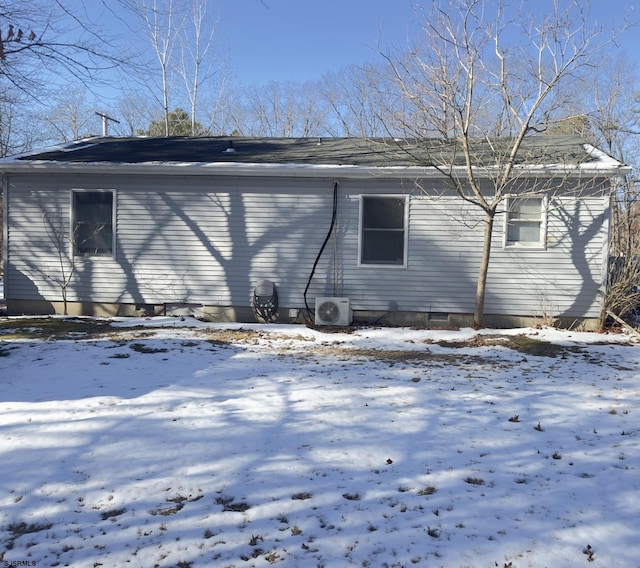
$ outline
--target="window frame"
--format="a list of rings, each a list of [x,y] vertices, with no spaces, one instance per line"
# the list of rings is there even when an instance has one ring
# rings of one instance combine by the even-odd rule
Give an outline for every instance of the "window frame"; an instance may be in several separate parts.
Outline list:
[[[115,259],[116,255],[116,203],[117,195],[115,189],[98,189],[72,188],[70,196],[70,232],[69,236],[70,248],[70,253],[72,260],[87,259],[104,260]],[[90,193],[103,194],[108,193],[112,195],[111,208],[111,251],[105,254],[77,253],[76,236],[77,215],[76,200],[76,195],[82,193],[86,194]]]
[[[548,199],[547,195],[515,195],[508,195],[506,201],[504,230],[503,241],[503,248],[514,249],[530,249],[545,250],[547,245],[547,240],[546,236],[547,230],[548,204]],[[512,203],[517,200],[540,200],[540,212],[539,221],[539,237],[538,241],[509,240],[509,232],[510,226],[514,224],[532,222],[532,219],[519,219],[513,220],[511,213]]]
[[[359,195],[359,206],[357,266],[365,268],[402,269],[407,268],[408,262],[408,237],[409,233],[408,229],[409,219],[409,196],[397,194],[386,194],[369,193]],[[382,262],[364,262],[362,257],[364,249],[365,228],[363,224],[364,218],[364,203],[367,198],[386,199],[392,199],[402,201],[403,207],[403,225],[402,229],[385,229],[390,231],[397,232],[402,231],[403,238],[402,263]]]

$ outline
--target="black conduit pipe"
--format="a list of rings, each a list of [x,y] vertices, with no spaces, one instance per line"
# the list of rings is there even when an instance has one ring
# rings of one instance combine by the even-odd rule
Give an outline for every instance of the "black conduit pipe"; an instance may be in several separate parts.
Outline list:
[[[320,259],[333,231],[335,224],[337,209],[337,198],[338,194],[337,191],[339,182],[336,179],[333,184],[333,204],[331,221],[328,233],[327,234],[315,260],[304,291],[304,298],[305,306],[309,315],[313,315],[314,312],[309,307],[307,299],[307,293],[314,275],[316,269]]]

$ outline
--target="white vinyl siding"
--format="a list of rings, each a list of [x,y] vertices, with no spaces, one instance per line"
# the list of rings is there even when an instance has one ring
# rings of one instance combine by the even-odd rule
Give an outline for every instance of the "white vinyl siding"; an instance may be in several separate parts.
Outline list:
[[[337,214],[331,237],[321,256],[317,258],[331,225],[333,179],[245,178],[194,176],[97,176],[25,174],[10,176],[6,201],[8,258],[5,285],[8,299],[60,301],[60,258],[44,216],[57,227],[65,227],[69,247],[71,188],[99,191],[106,186],[114,189],[116,247],[113,257],[73,257],[69,249],[62,259],[75,262],[74,276],[67,291],[69,301],[134,304],[199,303],[211,306],[250,306],[254,287],[261,278],[275,282],[281,306],[304,309],[307,284],[309,306],[318,295],[348,297],[354,310],[408,311],[448,314],[473,312],[476,284],[482,248],[483,212],[445,192],[445,186],[432,181],[434,198],[417,191],[407,196],[408,182],[389,178],[340,181]],[[560,315],[597,317],[600,307],[598,292],[604,275],[602,260],[607,241],[607,197],[549,198],[546,226],[546,247],[503,247],[507,215],[496,216],[492,254],[487,283],[486,314],[537,315],[547,308]],[[404,202],[404,270],[392,270],[400,265],[360,264],[360,212],[362,195],[398,198]],[[318,267],[309,281],[316,259]]]

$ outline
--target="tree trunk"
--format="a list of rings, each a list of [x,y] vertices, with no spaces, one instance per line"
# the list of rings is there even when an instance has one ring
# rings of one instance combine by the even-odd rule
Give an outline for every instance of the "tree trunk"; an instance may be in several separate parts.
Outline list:
[[[482,327],[484,312],[484,304],[485,300],[486,284],[490,261],[492,238],[494,219],[494,212],[487,212],[485,220],[485,225],[482,254],[477,283],[475,308],[472,327],[477,328]]]

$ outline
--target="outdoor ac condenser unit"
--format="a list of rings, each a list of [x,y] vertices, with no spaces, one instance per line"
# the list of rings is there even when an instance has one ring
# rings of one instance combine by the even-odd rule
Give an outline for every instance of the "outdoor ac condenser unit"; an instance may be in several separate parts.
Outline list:
[[[350,306],[350,302],[348,298],[325,297],[317,297],[315,300],[315,325],[328,325],[345,326],[351,323],[352,316]]]

